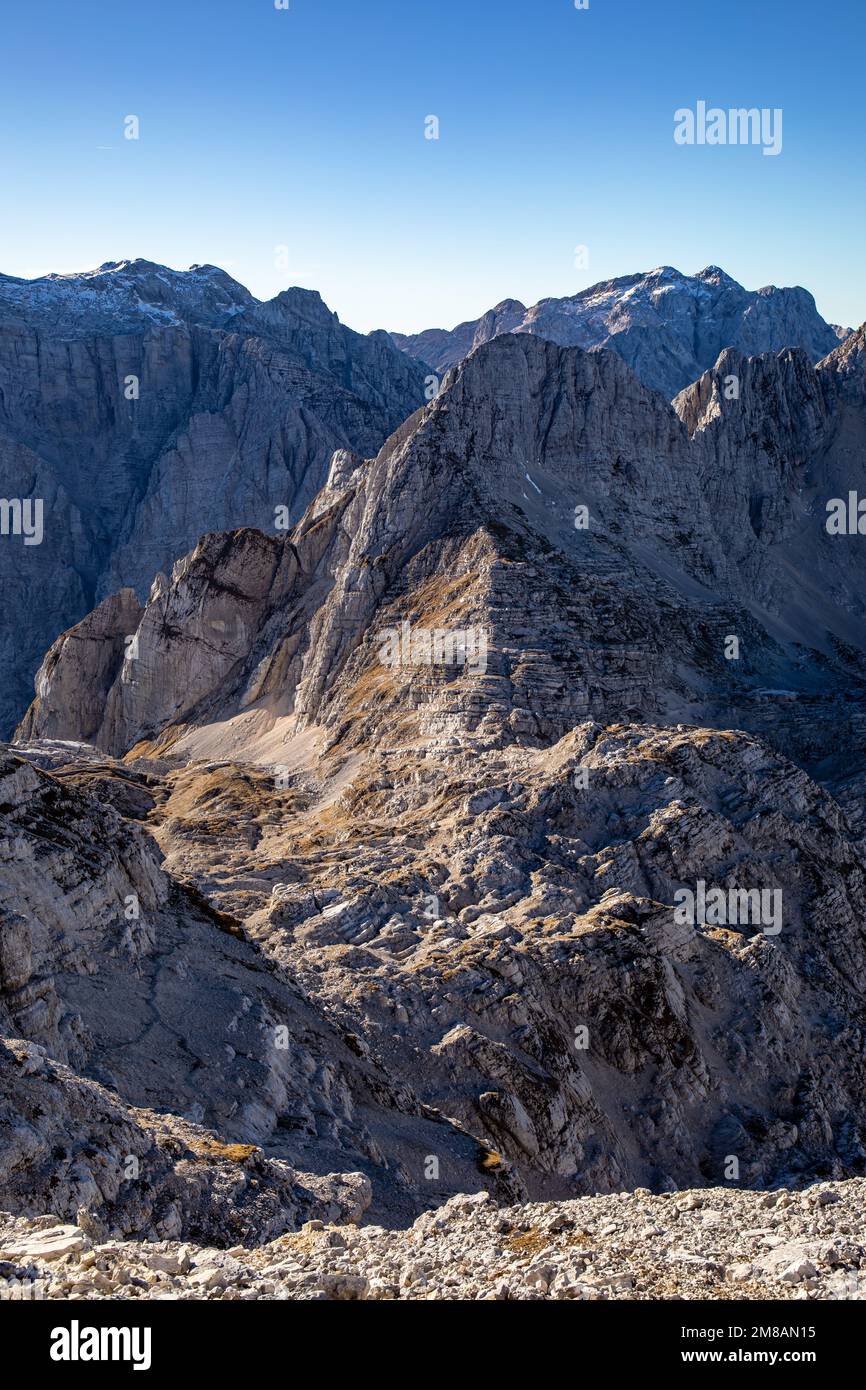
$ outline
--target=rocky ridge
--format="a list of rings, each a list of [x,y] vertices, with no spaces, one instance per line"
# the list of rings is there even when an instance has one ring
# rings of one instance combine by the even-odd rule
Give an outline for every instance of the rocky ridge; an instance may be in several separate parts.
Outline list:
[[[116,595],[53,645],[37,678],[37,698],[18,736],[84,739],[115,753],[195,727],[198,748],[205,728],[233,729],[247,745],[257,729],[277,729],[277,742],[319,727],[345,746],[392,738],[401,720],[423,737],[468,734],[481,743],[550,742],[587,717],[746,726],[793,747],[808,767],[834,755],[840,723],[856,746],[866,647],[866,561],[856,539],[826,533],[826,500],[849,495],[866,441],[866,382],[855,348],[839,348],[814,369],[800,351],[747,360],[729,352],[671,407],[640,384],[614,353],[561,349],[525,334],[498,337],[449,374],[437,399],[403,425],[372,461],[338,451],[325,487],[286,539],[247,530],[205,537],[167,578],[158,577],[134,633],[138,656],[124,660],[123,629],[135,620],[128,596]],[[421,628],[485,632],[485,670],[441,672],[401,662],[387,669],[379,658],[384,635],[409,623]],[[724,399],[724,383],[733,376],[741,383],[737,401]],[[727,660],[724,641],[737,635],[742,655]],[[791,701],[810,715],[801,730]]]

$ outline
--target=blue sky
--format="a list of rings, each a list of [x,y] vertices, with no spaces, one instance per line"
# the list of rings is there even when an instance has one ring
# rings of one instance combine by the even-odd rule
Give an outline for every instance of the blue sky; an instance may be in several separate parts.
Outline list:
[[[584,12],[570,0],[289,0],[289,10],[275,10],[273,0],[42,0],[8,7],[3,19],[3,80],[0,86],[0,270],[25,277],[139,255],[182,268],[194,262],[218,263],[264,298],[293,283],[318,289],[345,322],[362,330],[450,326],[510,296],[526,301],[574,292],[598,280],[667,263],[689,272],[717,262],[750,288],[769,283],[806,285],[826,318],[851,324],[866,319],[863,231],[866,220],[862,102],[866,20],[864,0],[806,0],[592,0]],[[751,146],[678,146],[673,141],[674,111],[702,100],[717,107],[782,107],[784,144],[776,159]],[[140,140],[123,138],[127,115],[140,117]],[[438,141],[423,138],[429,114],[441,122]],[[587,267],[575,266],[575,246],[588,247]],[[274,248],[288,247],[284,269]]]

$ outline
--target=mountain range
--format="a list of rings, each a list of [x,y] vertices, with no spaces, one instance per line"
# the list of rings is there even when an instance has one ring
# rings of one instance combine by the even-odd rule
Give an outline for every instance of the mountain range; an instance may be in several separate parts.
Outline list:
[[[866,492],[866,334],[800,324],[805,340],[753,350],[725,341],[705,369],[708,336],[691,335],[697,375],[663,393],[610,344],[564,345],[526,326],[470,341],[425,404],[427,378],[443,361],[414,361],[383,335],[358,339],[300,290],[261,306],[211,267],[181,277],[136,263],[96,274],[82,315],[98,336],[58,339],[76,323],[77,289],[42,287],[19,331],[80,352],[80,372],[111,345],[117,376],[166,334],[200,363],[186,425],[151,503],[93,580],[94,606],[52,639],[0,771],[0,1030],[2,1034],[0,1208],[72,1222],[85,1236],[256,1244],[309,1219],[397,1224],[479,1187],[501,1202],[550,1201],[626,1189],[796,1186],[863,1173],[866,1162],[863,980],[866,976],[866,569],[857,498]],[[326,461],[323,425],[281,531],[270,514],[295,452],[256,516],[225,514],[170,562],[183,532],[141,521],[178,502],[189,527],[227,456],[208,446],[230,422],[273,421],[283,408],[341,423]],[[248,364],[268,360],[322,394],[315,412]],[[16,550],[23,595],[30,550],[43,552],[46,578],[72,561],[52,547]],[[237,487],[268,451],[232,452]],[[97,429],[78,480],[104,478],[93,458],[108,442]],[[684,917],[678,905],[715,896],[725,909]],[[783,312],[805,291],[773,291],[760,301]],[[30,417],[47,409],[45,388],[31,393]],[[185,458],[204,490],[183,487]],[[104,312],[127,331],[103,337]],[[386,391],[392,370],[406,403]]]
[[[633,274],[598,283],[572,296],[544,299],[529,308],[513,298],[504,300],[478,319],[465,322],[451,330],[431,329],[415,334],[391,334],[397,346],[443,373],[483,343],[502,333],[531,333],[563,346],[612,349],[622,357],[644,382],[670,399],[713,366],[721,351],[729,346],[749,356],[799,345],[815,363],[833,349],[851,330],[827,324],[818,313],[812,295],[802,287],[780,288],[772,286],[749,292],[718,266],[710,266],[690,277],[669,266],[661,266],[647,273]]]
[[[614,347],[647,383],[669,397],[698,377],[727,345],[752,354],[800,345],[813,361],[833,349],[841,332],[823,323],[805,289],[769,290],[750,295],[715,267],[690,280],[669,269],[616,280],[570,299],[545,301],[527,312],[513,300],[479,321],[444,335],[359,335],[344,327],[315,292],[295,288],[263,304],[222,270],[205,264],[180,272],[142,260],[107,263],[92,272],[24,280],[0,275],[0,476],[4,498],[40,497],[50,532],[47,545],[7,544],[0,548],[0,573],[8,605],[0,630],[0,659],[5,675],[0,695],[0,733],[9,733],[26,706],[39,660],[52,639],[107,594],[131,586],[143,602],[155,573],[165,572],[207,531],[248,524],[266,531],[297,520],[324,482],[332,453],[341,447],[369,456],[435,390],[437,373],[501,331],[527,331],[564,344]],[[22,630],[14,615],[26,608],[29,622]]]

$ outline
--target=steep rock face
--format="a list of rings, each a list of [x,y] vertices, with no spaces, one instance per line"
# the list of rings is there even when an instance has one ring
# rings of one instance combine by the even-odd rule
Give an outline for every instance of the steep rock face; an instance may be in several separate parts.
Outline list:
[[[863,449],[866,444],[866,383],[861,330],[813,369],[802,351],[786,351],[771,357],[746,358],[728,349],[712,369],[679,395],[673,404],[698,446],[701,491],[715,517],[723,517],[727,555],[756,600],[771,610],[804,644],[810,636],[820,647],[822,626],[829,621],[836,643],[862,647],[862,554],[855,537],[833,535],[827,531],[828,503],[864,486]],[[775,561],[772,572],[766,563],[768,551]]]
[[[104,718],[105,702],[126,657],[132,652],[128,644],[134,637],[144,612],[132,589],[124,589],[107,598],[73,628],[59,637],[46,654],[36,680],[37,691],[53,689],[56,701],[53,711],[41,722],[41,736],[50,739],[72,725],[81,730],[81,741],[89,742],[97,736]],[[29,717],[25,717],[21,733],[29,738],[30,728]]]
[[[333,450],[347,445],[368,455],[424,398],[425,368],[396,350],[386,334],[353,334],[310,292],[292,289],[264,306],[214,266],[176,272],[145,262],[110,264],[90,274],[24,282],[0,276],[0,474],[3,497],[42,499],[44,539],[28,546],[20,535],[0,537],[0,578],[11,599],[0,630],[0,650],[6,674],[0,696],[0,735],[21,715],[38,660],[52,640],[108,592],[129,585],[144,599],[154,573],[167,569],[207,530],[250,524],[272,530],[278,506],[297,518],[321,486]],[[27,594],[28,624],[15,622],[16,602]]]
[[[443,372],[494,336],[511,332],[532,333],[564,346],[607,347],[619,353],[644,381],[669,399],[713,364],[723,349],[730,346],[750,356],[785,348],[799,345],[814,363],[832,350],[847,331],[826,324],[817,311],[813,297],[801,287],[747,291],[718,267],[709,267],[692,277],[665,265],[650,272],[599,283],[571,297],[545,299],[528,309],[518,301],[508,299],[476,321],[469,321],[450,331],[435,329],[412,335],[392,334],[397,345]]]
[[[841,390],[846,399],[850,397],[855,402],[863,403],[864,395],[864,358],[866,356],[866,325],[862,325],[850,334],[827,357],[824,364],[832,367]]]

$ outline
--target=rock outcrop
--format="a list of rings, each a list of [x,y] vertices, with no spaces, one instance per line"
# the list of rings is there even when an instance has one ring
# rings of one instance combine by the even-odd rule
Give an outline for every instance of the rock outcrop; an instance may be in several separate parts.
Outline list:
[[[570,1193],[720,1182],[735,1159],[738,1180],[751,1186],[861,1171],[864,1137],[857,1120],[865,1099],[859,1018],[866,951],[863,851],[836,802],[803,773],[743,733],[583,725],[550,749],[478,749],[453,740],[353,756],[349,776],[338,747],[280,785],[279,768],[191,764],[163,774],[166,792],[151,820],[173,874],[201,885],[218,909],[238,917],[266,955],[284,965],[343,1030],[362,1037],[389,1076],[413,1085],[425,1104],[458,1120],[508,1162],[531,1196],[557,1199]],[[692,924],[676,919],[677,894],[699,883],[765,894],[778,920]]]
[[[0,1180],[0,1206],[74,1219],[80,1206],[102,1230],[179,1235],[201,1232],[252,1239],[257,1221],[243,1209],[249,1200],[262,1216],[259,1237],[292,1227],[317,1203],[341,1211],[340,1190],[359,1189],[384,1213],[412,1212],[454,1189],[424,1178],[425,1155],[450,1152],[451,1180],[472,1181],[483,1146],[472,1135],[427,1112],[409,1086],[397,1085],[256,946],[233,916],[215,910],[199,890],[164,873],[159,850],[146,830],[82,787],[7,754],[0,761],[0,1038]],[[368,1173],[363,1180],[339,1176],[348,1170]]]

